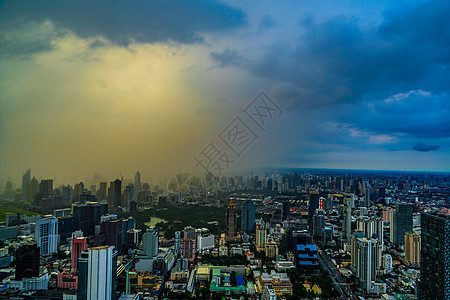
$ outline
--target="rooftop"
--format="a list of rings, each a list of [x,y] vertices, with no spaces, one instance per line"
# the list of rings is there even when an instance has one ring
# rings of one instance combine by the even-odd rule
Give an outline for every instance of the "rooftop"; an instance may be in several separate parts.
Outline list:
[[[298,244],[297,247],[297,251],[317,251],[317,249],[316,245],[312,244]]]

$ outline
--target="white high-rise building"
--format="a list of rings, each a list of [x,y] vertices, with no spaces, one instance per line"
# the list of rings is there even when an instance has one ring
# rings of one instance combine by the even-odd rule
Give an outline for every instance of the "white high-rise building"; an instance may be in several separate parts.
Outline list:
[[[154,257],[158,255],[159,249],[159,237],[156,228],[152,227],[153,228],[148,228],[146,232],[143,236],[142,247],[142,249],[146,256],[150,257]]]
[[[37,222],[36,221],[35,237],[37,244],[40,249],[40,255],[48,255],[57,252],[57,246],[59,238],[58,231],[58,219],[51,215],[47,215]]]
[[[365,238],[358,238],[356,241],[356,256],[355,260],[356,270],[356,275],[364,285],[366,285],[367,290],[371,282],[375,280],[376,266],[376,240],[369,239]]]
[[[357,221],[357,229],[362,231],[363,232],[364,232],[365,237],[370,238],[375,234],[379,240],[380,244],[384,244],[383,225],[383,220],[381,217],[371,216],[373,217],[364,216],[363,217],[359,217]]]
[[[379,245],[379,241],[376,239],[358,238],[356,241],[356,255],[355,259],[356,271],[356,275],[363,284],[363,286],[367,292],[372,293],[379,293],[380,288],[376,282],[376,278],[378,258],[380,249]]]
[[[365,216],[363,217],[359,217],[357,221],[357,229],[361,231],[367,239],[373,238],[378,239],[378,245],[381,249],[376,253],[378,253],[377,262],[377,268],[381,268],[382,262],[382,252],[384,245],[383,222],[383,218],[374,216],[371,217]]]
[[[115,290],[117,267],[117,252],[113,246],[101,246],[88,249],[87,268],[87,278],[86,290],[87,300],[109,300],[115,298]]]
[[[201,251],[204,250],[213,249],[215,246],[215,239],[214,235],[210,234],[206,234],[208,235],[199,235],[197,238],[197,250]]]

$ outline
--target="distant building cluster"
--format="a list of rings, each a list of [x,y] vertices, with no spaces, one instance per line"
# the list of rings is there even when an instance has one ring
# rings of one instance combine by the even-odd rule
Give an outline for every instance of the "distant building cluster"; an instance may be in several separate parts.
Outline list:
[[[248,174],[219,178],[210,174],[173,186],[160,187],[142,183],[140,173],[136,172],[133,180],[119,179],[86,187],[82,182],[55,188],[52,179],[36,180],[28,169],[24,174],[21,188],[15,190],[11,182],[6,183],[2,200],[29,213],[8,213],[0,224],[0,299],[136,299],[217,297],[259,299],[309,298],[382,299],[450,299],[448,254],[450,247],[450,177],[445,175],[386,173],[354,173],[327,170],[296,172],[265,171],[258,175]],[[183,223],[176,216],[191,207],[206,212],[210,209],[220,210],[224,213],[216,221],[189,219]],[[151,211],[155,217],[166,211],[176,212],[173,219],[147,226],[139,216]]]

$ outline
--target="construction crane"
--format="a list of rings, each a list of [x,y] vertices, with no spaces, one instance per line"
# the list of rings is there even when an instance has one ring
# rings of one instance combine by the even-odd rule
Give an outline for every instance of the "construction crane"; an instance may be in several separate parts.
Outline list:
[[[121,181],[123,181],[123,176],[120,170],[119,169],[119,173],[121,177]]]

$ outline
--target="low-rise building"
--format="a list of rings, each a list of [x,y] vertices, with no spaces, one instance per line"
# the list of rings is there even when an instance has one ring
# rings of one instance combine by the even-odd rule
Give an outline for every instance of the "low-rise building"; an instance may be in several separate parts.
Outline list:
[[[70,273],[68,272],[61,272],[57,274],[57,287],[63,289],[76,289],[78,286],[78,276]]]
[[[274,289],[274,288],[271,284],[267,284],[264,288],[263,295],[262,293],[261,300],[277,300],[277,294]]]
[[[256,279],[255,277],[257,289],[258,293],[263,293],[266,285],[272,285],[274,290],[278,296],[287,295],[292,295],[293,293],[292,284],[289,278],[286,273],[278,273],[273,270],[270,274],[266,273],[259,274],[259,275]]]
[[[279,273],[280,271],[284,272],[288,269],[296,268],[293,262],[292,261],[280,260],[282,261],[277,261],[275,264],[275,268]]]

